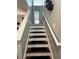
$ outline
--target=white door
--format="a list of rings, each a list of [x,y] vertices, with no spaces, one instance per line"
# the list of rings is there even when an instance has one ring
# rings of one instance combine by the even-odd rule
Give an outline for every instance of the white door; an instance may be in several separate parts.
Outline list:
[[[39,24],[39,11],[34,11],[34,22],[35,24]]]

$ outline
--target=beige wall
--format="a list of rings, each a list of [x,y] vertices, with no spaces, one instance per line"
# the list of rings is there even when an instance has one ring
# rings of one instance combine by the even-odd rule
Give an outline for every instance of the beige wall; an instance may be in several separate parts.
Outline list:
[[[54,7],[53,11],[48,11],[45,7],[44,10],[50,24],[56,35],[60,42],[61,40],[61,0],[52,0],[54,3]]]
[[[17,0],[17,21],[20,22],[23,15],[24,16],[25,15],[27,10],[28,10],[28,6],[26,2],[26,0]]]
[[[22,15],[24,12],[26,12],[28,8],[27,2],[26,4],[26,0],[17,0],[17,12],[20,11]],[[22,12],[23,12],[23,13],[22,13]]]

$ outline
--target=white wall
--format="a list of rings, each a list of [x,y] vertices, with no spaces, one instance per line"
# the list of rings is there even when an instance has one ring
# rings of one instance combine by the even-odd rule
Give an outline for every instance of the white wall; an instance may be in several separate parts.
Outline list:
[[[45,7],[44,10],[50,24],[56,35],[60,42],[61,40],[61,0],[52,0],[54,4],[54,8],[53,11],[48,11]]]

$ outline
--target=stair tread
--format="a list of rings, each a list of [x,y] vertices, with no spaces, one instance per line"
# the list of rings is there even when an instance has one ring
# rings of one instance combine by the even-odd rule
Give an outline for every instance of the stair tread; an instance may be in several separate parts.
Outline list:
[[[50,56],[50,53],[27,53],[26,56]]]
[[[48,44],[33,44],[35,45],[31,44],[33,45],[28,45],[28,48],[32,48],[43,47],[48,47]]]
[[[30,26],[30,28],[45,28],[45,26]]]
[[[45,38],[29,38],[29,41],[47,41],[47,39]]]
[[[30,29],[30,32],[37,32],[41,31],[45,32],[45,29],[39,29],[41,30],[35,29]]]
[[[46,29],[44,28],[29,28],[32,29],[36,29],[40,30],[41,29]]]
[[[28,35],[33,36],[45,35],[46,37],[46,33],[31,33]]]
[[[29,32],[32,33],[47,33],[45,31],[41,31],[37,32],[38,31],[34,32]]]

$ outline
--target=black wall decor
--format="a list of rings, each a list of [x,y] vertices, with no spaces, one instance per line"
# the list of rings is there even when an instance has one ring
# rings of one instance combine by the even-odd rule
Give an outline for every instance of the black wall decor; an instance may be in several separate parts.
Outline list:
[[[53,5],[51,0],[46,0],[46,8],[50,11],[54,10],[53,9],[54,3]]]

